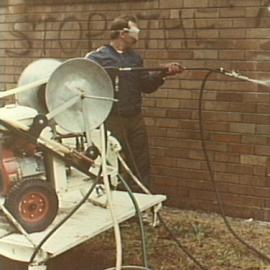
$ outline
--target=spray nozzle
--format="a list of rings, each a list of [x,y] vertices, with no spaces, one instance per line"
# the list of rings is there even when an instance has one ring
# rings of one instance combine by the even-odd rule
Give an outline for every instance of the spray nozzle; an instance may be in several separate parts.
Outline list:
[[[242,80],[248,80],[250,79],[246,76],[241,75],[240,73],[234,70],[230,71],[225,70],[222,66],[219,70],[221,73],[229,77],[231,77]]]
[[[270,85],[270,80],[259,80],[253,79],[243,75],[238,72],[234,71],[235,70],[229,71],[226,70],[222,67],[220,67],[219,70],[219,72],[225,75],[225,76],[232,77],[237,79],[251,82],[256,84],[263,85],[269,87]]]

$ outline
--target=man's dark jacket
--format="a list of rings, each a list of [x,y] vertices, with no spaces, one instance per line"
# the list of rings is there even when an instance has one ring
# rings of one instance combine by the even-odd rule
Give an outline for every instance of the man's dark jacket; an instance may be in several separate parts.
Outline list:
[[[148,93],[154,92],[157,88],[163,84],[164,80],[159,72],[141,72],[143,71],[127,72],[128,71],[119,73],[119,91],[115,92],[115,96],[119,101],[115,105],[112,112],[118,112],[122,116],[128,116],[135,115],[141,112],[142,99],[141,92]],[[143,60],[141,56],[133,50],[129,50],[122,53],[117,52],[112,46],[106,45],[97,50],[90,53],[85,57],[99,64],[104,67],[115,67],[119,68],[128,67],[143,67]],[[107,70],[109,74],[112,79],[113,83],[115,82],[115,72]]]

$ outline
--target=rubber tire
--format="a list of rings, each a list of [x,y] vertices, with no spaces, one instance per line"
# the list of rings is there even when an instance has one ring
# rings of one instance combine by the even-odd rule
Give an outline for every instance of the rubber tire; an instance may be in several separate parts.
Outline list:
[[[25,230],[29,233],[38,232],[45,230],[52,222],[57,214],[58,210],[58,197],[55,190],[50,186],[48,182],[38,179],[32,179],[28,180],[25,180],[18,182],[12,187],[7,196],[5,200],[5,206],[11,213]],[[44,206],[47,210],[45,214],[36,221],[29,222],[23,214],[21,210],[23,202],[25,196],[31,196],[31,194],[37,194],[46,200],[42,200]],[[36,208],[37,205],[33,204]]]

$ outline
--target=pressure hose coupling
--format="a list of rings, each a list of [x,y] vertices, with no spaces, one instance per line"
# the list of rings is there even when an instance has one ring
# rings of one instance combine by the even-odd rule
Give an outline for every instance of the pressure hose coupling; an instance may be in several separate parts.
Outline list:
[[[244,80],[248,81],[251,79],[246,76],[244,76],[237,72],[233,70],[232,71],[228,71],[223,68],[224,67],[220,67],[219,71],[221,71],[219,72],[229,77],[232,77],[240,80]]]

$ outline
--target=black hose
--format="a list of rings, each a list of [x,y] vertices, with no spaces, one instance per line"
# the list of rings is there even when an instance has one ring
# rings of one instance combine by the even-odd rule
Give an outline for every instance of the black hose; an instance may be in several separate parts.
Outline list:
[[[158,216],[161,222],[165,228],[169,233],[171,237],[176,243],[178,246],[190,259],[192,261],[201,269],[203,270],[207,270],[207,268],[206,268],[199,263],[196,259],[180,242],[174,235],[168,227],[159,213],[158,212]],[[131,151],[130,147],[129,146],[130,152],[130,156],[132,160],[132,161],[135,165],[135,169],[137,167],[136,164],[133,154]],[[126,144],[129,145],[128,141],[126,141]],[[139,170],[138,173],[139,175]]]
[[[187,256],[188,257],[201,269],[203,270],[207,270],[207,268],[200,263],[188,250],[188,249],[184,247],[174,234],[172,232],[166,224],[166,223],[160,214],[161,213],[158,213],[158,217],[161,223],[166,230],[169,234],[172,239],[174,240],[177,245]]]
[[[34,251],[30,259],[29,264],[32,264],[36,256],[41,248],[48,239],[65,223],[81,206],[86,202],[90,195],[93,191],[95,187],[100,179],[101,173],[101,168],[94,182],[86,194],[76,206],[61,220],[41,241],[37,246]]]
[[[232,228],[226,217],[223,202],[219,192],[216,185],[212,168],[210,162],[205,142],[204,131],[202,112],[202,108],[203,94],[206,83],[210,75],[214,73],[221,74],[224,76],[228,76],[225,71],[226,70],[220,69],[202,68],[185,68],[185,70],[195,71],[198,70],[204,71],[208,71],[202,83],[200,91],[199,102],[199,117],[200,137],[202,145],[202,149],[204,154],[211,181],[214,188],[218,203],[221,213],[220,213],[227,228],[232,235],[241,243],[256,254],[261,259],[270,263],[270,258],[261,252],[251,245],[247,243],[238,235],[235,232]],[[195,258],[188,252],[174,236],[170,231],[171,237],[176,241],[178,245],[186,254],[191,259],[201,268],[201,264],[197,262]],[[133,156],[131,151],[131,156],[133,163],[136,163]],[[202,265],[202,269],[206,269],[203,267]],[[135,168],[138,166],[134,166]]]
[[[214,174],[211,165],[206,145],[205,140],[204,132],[203,119],[202,109],[203,95],[206,83],[210,75],[214,73],[219,73],[225,76],[227,75],[225,74],[219,70],[216,70],[212,69],[205,76],[201,86],[199,100],[199,119],[200,135],[202,146],[202,150],[204,154],[212,185],[214,188],[219,207],[220,211],[221,211],[220,215],[221,215],[226,226],[230,233],[241,243],[249,249],[254,252],[256,256],[262,259],[262,260],[267,262],[270,263],[270,259],[269,257],[258,250],[253,246],[246,242],[234,231],[229,222],[225,214],[224,204],[217,187],[216,183],[214,179]]]
[[[148,268],[147,247],[146,249],[147,246],[145,234],[143,222],[141,212],[138,205],[137,201],[132,191],[127,183],[124,179],[119,173],[118,176],[120,180],[125,187],[132,201],[135,208],[139,223],[141,236],[142,242],[142,244],[141,249],[142,247],[143,260],[145,268]]]

